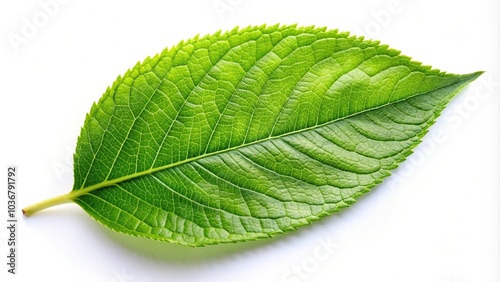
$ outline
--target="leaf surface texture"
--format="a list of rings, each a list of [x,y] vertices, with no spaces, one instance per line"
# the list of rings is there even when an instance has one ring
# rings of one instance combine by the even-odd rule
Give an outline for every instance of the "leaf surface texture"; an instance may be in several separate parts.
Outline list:
[[[451,97],[480,74],[450,75],[422,65],[384,45],[323,28],[287,26],[260,26],[192,38],[140,63],[115,82],[88,114],[79,138],[74,159],[74,175],[73,200],[96,220],[112,229],[129,234],[194,246],[257,239],[292,230],[351,205],[361,195],[380,182],[412,152]]]

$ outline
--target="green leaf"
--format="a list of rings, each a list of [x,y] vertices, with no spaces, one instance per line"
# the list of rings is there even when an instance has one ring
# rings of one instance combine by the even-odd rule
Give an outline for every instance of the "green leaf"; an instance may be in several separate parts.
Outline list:
[[[289,231],[349,206],[360,196],[379,183],[411,153],[449,100],[462,88],[479,76],[480,72],[464,75],[447,74],[422,65],[384,45],[323,28],[287,26],[260,26],[193,38],[142,62],[117,79],[87,116],[79,138],[74,159],[74,187],[70,193],[26,208],[24,212],[28,215],[47,207],[64,202],[75,202],[100,223],[119,232],[192,246],[250,240]]]

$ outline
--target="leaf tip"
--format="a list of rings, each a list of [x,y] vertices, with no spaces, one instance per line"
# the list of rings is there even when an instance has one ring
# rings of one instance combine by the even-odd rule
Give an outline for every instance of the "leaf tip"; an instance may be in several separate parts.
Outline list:
[[[475,79],[485,73],[485,71],[478,71],[468,74],[471,78],[473,77]]]
[[[462,80],[464,85],[466,85],[470,83],[475,80],[484,73],[486,72],[484,71],[477,71],[475,72],[462,75],[461,76],[461,80]]]

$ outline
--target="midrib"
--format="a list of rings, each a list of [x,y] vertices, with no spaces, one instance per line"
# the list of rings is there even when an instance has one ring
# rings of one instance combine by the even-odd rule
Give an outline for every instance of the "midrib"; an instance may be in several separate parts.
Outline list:
[[[366,109],[359,112],[344,116],[324,123],[294,131],[284,133],[280,135],[272,136],[262,139],[253,141],[248,143],[218,151],[211,152],[177,162],[135,173],[96,184],[76,190],[71,191],[68,195],[71,200],[96,190],[111,187],[116,184],[144,176],[152,174],[156,172],[171,168],[212,156],[236,150],[272,140],[278,139],[295,134],[317,129],[330,124],[362,114],[367,112],[374,111],[387,106],[403,102],[407,100],[418,96],[425,95],[430,93],[456,84],[475,76],[479,75],[481,73],[474,73],[465,75],[459,80],[441,87],[436,88],[426,92],[414,94],[414,95],[389,103]]]

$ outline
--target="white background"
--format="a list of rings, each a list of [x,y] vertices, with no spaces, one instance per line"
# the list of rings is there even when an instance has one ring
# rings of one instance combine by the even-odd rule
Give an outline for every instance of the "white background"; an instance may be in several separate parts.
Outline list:
[[[1,227],[1,281],[10,281],[266,281],[392,281],[431,282],[500,281],[499,105],[500,79],[499,62],[500,6],[498,0],[452,1],[369,0],[365,1],[259,1],[251,0],[160,1],[93,1],[61,0],[47,12],[42,6],[50,0],[33,1],[2,1],[0,5],[1,161],[0,178],[6,177],[7,164],[18,165],[18,197],[20,207],[72,190],[71,158],[86,112],[116,78],[137,62],[196,34],[205,34],[240,26],[280,23],[325,26],[372,37],[424,63],[452,73],[466,73],[482,70],[487,72],[457,96],[441,116],[417,151],[393,176],[349,209],[294,232],[267,240],[194,249],[117,234],[95,222],[76,205],[64,205],[50,209],[30,218],[20,216],[18,230],[18,276],[7,275],[5,265],[7,230]],[[5,191],[0,198],[0,218],[5,222],[7,196]]]

